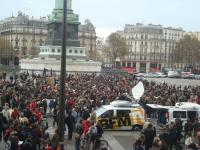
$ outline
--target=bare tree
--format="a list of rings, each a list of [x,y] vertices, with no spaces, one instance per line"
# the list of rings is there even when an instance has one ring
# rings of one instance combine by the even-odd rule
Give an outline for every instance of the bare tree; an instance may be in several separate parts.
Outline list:
[[[194,68],[196,64],[200,63],[200,41],[197,41],[199,40],[188,35],[187,35],[177,43],[176,48],[174,54],[174,59],[175,57],[174,62],[177,63],[183,63],[188,65],[192,65]]]
[[[107,40],[108,45],[107,49],[107,53],[109,54],[113,61],[118,57],[121,58],[127,55],[128,53],[128,48],[126,42],[126,40],[118,34],[117,33],[113,33],[107,38],[106,42]]]

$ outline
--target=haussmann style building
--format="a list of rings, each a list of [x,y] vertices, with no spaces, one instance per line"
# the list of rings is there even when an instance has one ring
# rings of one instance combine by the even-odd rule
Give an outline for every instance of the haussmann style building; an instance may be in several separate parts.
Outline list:
[[[8,65],[12,64],[13,60],[14,57],[18,57],[20,59],[30,57],[28,58],[32,58],[38,56],[40,51],[40,46],[42,46],[49,42],[49,39],[47,39],[47,34],[49,26],[47,25],[49,20],[45,17],[40,17],[40,19],[36,19],[25,14],[19,11],[17,17],[13,16],[9,17],[4,20],[0,21],[0,39],[4,39],[7,43],[6,42],[7,46],[3,46],[11,48],[6,50],[7,51],[6,53],[0,52],[1,56],[0,57],[0,64]],[[80,41],[80,46],[82,47],[86,47],[88,50],[86,54],[90,59],[95,59],[96,49],[96,33],[94,25],[93,25],[87,18],[83,24],[77,23],[78,29],[78,37]]]
[[[24,14],[22,12],[18,12],[18,14],[15,18],[14,16],[7,18],[4,20],[0,21],[0,38],[6,40],[9,44],[10,49],[6,50],[8,51],[12,51],[12,55],[15,55],[14,58],[16,56],[20,58],[23,58],[31,56],[36,56],[39,52],[39,46],[43,45],[46,39],[47,35],[47,27],[46,29],[47,19],[43,17],[39,19],[34,19],[34,18]],[[1,59],[3,59],[7,56],[3,56],[5,57]]]
[[[127,68],[132,69],[132,72],[150,72],[159,71],[164,67],[168,68],[172,68],[173,66],[173,52],[175,48],[177,42],[182,38],[183,38],[185,32],[180,28],[165,28],[160,25],[155,25],[151,24],[145,25],[138,23],[135,25],[131,25],[129,24],[125,25],[124,30],[122,31],[117,31],[117,33],[121,36],[125,38],[128,48],[128,55],[122,58],[119,59],[121,60],[116,60],[116,67]]]

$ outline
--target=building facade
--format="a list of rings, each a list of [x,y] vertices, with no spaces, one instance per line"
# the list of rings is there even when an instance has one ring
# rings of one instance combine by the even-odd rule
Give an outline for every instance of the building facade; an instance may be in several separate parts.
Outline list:
[[[46,18],[34,19],[33,17],[31,18],[21,12],[18,12],[18,14],[15,18],[14,16],[4,19],[6,20],[1,21],[0,30],[0,37],[9,41],[13,50],[15,55],[16,55],[20,58],[23,58],[29,56],[35,56],[38,54],[39,50],[39,46],[42,46],[45,42],[47,34],[47,28],[46,26],[47,22]]]
[[[116,62],[116,67],[125,67],[132,68],[137,72],[152,72],[160,70],[164,67],[172,67],[173,56],[173,52],[175,48],[176,44],[177,41],[181,39],[184,35],[184,31],[182,29],[178,28],[179,29],[171,28],[164,28],[160,25],[155,25],[151,24],[145,25],[138,23],[135,25],[125,25],[125,27],[123,31],[117,31],[117,33],[121,36],[125,38],[128,47],[128,51],[129,51],[128,55],[121,59]]]
[[[47,39],[47,36],[48,30],[51,30],[51,22],[48,22],[48,19],[44,17],[39,19],[34,19],[34,18],[24,14],[22,12],[18,12],[18,14],[15,18],[14,16],[7,18],[4,20],[0,21],[0,38],[4,39],[10,43],[11,47],[8,51],[12,51],[5,54],[7,55],[1,55],[0,62],[0,64],[11,64],[11,62],[10,58],[12,58],[16,56],[21,59],[21,58],[32,57],[38,56],[39,52],[39,47],[44,45],[45,43],[49,44],[53,42],[56,42],[56,40],[52,38]],[[86,47],[88,49],[87,56],[93,58],[95,57],[96,47],[96,35],[95,28],[92,23],[88,20],[86,20],[84,24],[77,23],[77,27],[78,33],[77,35],[78,39],[76,42],[76,46]],[[70,34],[71,38],[72,39],[74,39],[74,35]],[[10,54],[15,55],[15,56],[10,56]],[[1,61],[5,62],[7,63],[1,63]],[[60,44],[59,41],[56,43]],[[94,55],[89,55],[90,53]],[[46,25],[49,24],[49,26]],[[60,33],[61,35],[61,30]]]
[[[164,47],[164,57],[163,66],[167,68],[180,68],[184,67],[180,64],[176,64],[174,63],[176,59],[174,53],[176,47],[176,43],[180,41],[184,36],[185,35],[185,31],[181,28],[175,28],[169,27],[167,28],[163,28]]]
[[[94,25],[89,21],[91,20],[86,19],[84,23],[85,24],[80,24],[79,27],[79,32],[78,34],[80,42],[80,46],[82,47],[86,47],[87,51],[88,50],[87,54],[89,57],[90,58],[96,60],[96,42],[97,38],[95,29]]]
[[[187,35],[189,35],[194,38],[198,39],[200,42],[200,32],[188,32]]]

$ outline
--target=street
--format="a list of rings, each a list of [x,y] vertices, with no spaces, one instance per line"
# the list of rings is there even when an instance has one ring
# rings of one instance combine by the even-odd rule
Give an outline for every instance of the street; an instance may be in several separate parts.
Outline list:
[[[195,86],[200,85],[200,80],[187,79],[183,79],[169,78],[144,78],[144,80],[153,81],[159,83],[164,83],[164,82],[170,85],[174,85],[179,86],[181,85],[182,87],[187,86]]]

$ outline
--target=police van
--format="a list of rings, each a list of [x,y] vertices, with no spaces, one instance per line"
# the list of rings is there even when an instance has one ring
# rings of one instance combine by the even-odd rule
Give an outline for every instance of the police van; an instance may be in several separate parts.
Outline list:
[[[151,108],[151,113],[154,113],[157,119],[157,123],[161,125],[166,125],[172,123],[170,122],[175,122],[175,119],[178,118],[182,120],[183,124],[184,125],[189,119],[192,122],[196,121],[194,120],[199,120],[200,116],[200,105],[193,103],[186,102],[182,102],[180,103],[176,103],[176,105],[174,106],[165,106],[153,104],[147,104],[147,106]]]
[[[139,104],[128,101],[117,100],[108,105],[104,105],[98,109],[97,109],[96,113],[97,121],[101,124],[104,129],[128,129],[123,127],[130,127],[130,129],[136,130],[140,130],[142,129],[145,122],[145,112],[144,110]]]

